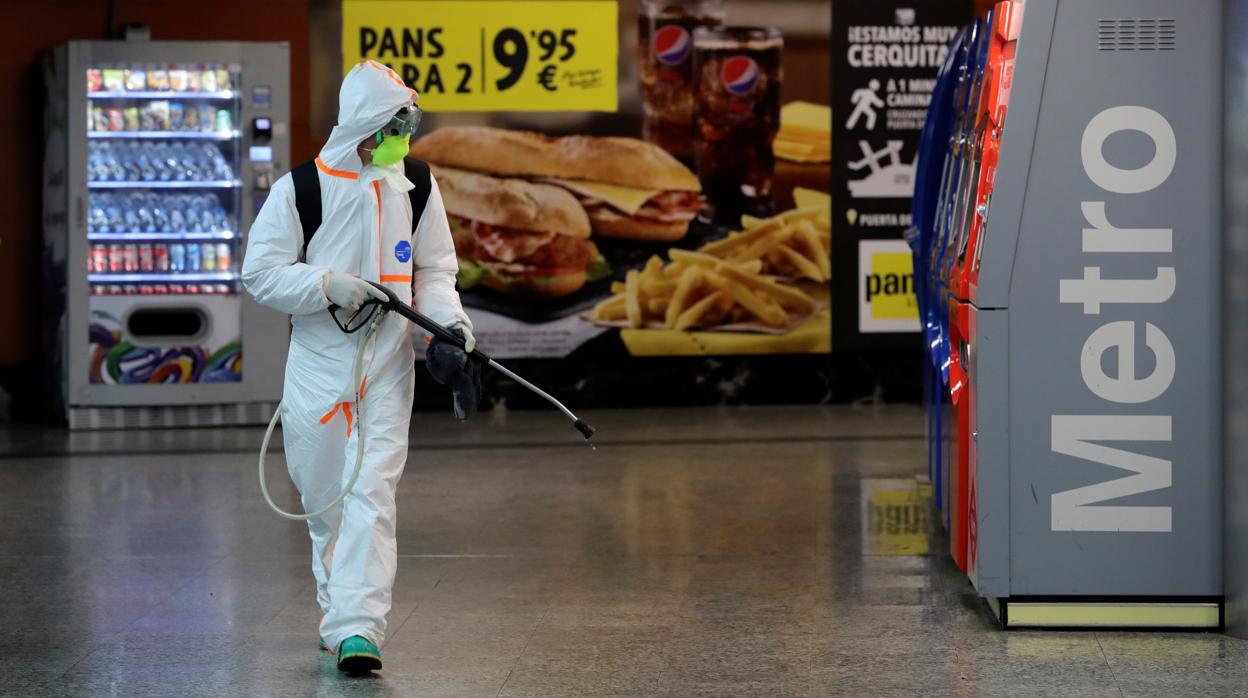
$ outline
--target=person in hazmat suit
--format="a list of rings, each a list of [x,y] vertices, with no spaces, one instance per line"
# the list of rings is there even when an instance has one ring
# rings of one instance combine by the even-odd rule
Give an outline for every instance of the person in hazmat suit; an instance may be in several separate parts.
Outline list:
[[[368,300],[385,296],[364,281],[380,282],[427,316],[463,334],[469,353],[476,342],[454,286],[458,266],[446,212],[435,181],[418,222],[414,218],[402,160],[420,118],[415,95],[390,68],[369,60],[352,68],[340,86],[338,122],[316,160],[323,212],[322,223],[305,247],[291,174],[284,175],[274,185],[249,233],[242,275],[244,285],[259,303],[293,316],[282,403],[285,455],[305,511],[316,512],[334,499],[350,479],[359,435],[353,425],[366,432],[362,469],[355,487],[332,511],[308,521],[313,550],[312,568],[323,618],[320,628],[322,649],[337,652],[339,669],[351,673],[378,669],[397,564],[395,491],[406,462],[414,385],[414,355],[408,322],[396,314],[386,314],[363,349],[365,373],[360,385],[353,385],[356,354],[366,333],[345,334],[327,310],[332,303],[350,314]]]

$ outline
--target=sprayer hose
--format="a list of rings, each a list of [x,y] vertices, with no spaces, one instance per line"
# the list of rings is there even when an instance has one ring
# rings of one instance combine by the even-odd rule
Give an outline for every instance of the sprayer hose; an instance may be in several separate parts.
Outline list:
[[[341,503],[354,488],[361,473],[365,446],[365,432],[359,402],[359,387],[363,381],[365,348],[385,313],[380,311],[375,313],[365,334],[359,343],[354,364],[353,383],[356,388],[356,417],[355,422],[358,439],[354,467],[349,481],[342,491],[328,504],[318,511],[302,514],[295,514],[282,510],[275,502],[269,492],[265,477],[265,462],[267,452],[272,435],[281,418],[283,403],[279,403],[265,433],[259,453],[258,472],[261,491],[265,500],[273,511],[282,517],[293,520],[306,520],[320,517]]]

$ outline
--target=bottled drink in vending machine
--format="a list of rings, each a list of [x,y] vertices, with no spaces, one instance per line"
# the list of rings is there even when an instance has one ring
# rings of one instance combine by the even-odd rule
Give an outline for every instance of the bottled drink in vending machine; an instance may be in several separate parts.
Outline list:
[[[217,267],[216,262],[215,243],[203,243],[201,247],[201,268],[205,271],[214,271]]]
[[[89,271],[95,273],[109,273],[109,254],[107,245],[91,245],[91,251],[89,267]]]
[[[165,243],[158,243],[153,246],[154,260],[155,270],[159,272],[168,272],[170,268],[169,246]]]
[[[146,272],[151,272],[155,270],[155,262],[154,258],[153,245],[149,243],[139,244],[139,263],[141,271]]]
[[[189,243],[185,245],[185,271],[190,272],[199,272],[201,269],[201,258],[199,245],[195,243]]]
[[[124,258],[124,272],[131,273],[139,271],[139,259],[138,246],[133,243],[127,243],[123,246]]]
[[[108,267],[107,271],[110,273],[120,273],[124,271],[124,257],[123,246],[120,244],[111,244],[108,249]]]
[[[169,270],[172,272],[180,272],[185,271],[186,266],[185,257],[185,246],[180,243],[171,243],[169,246]]]
[[[217,244],[216,255],[216,262],[218,270],[227,272],[232,270],[232,263],[231,252],[229,243],[222,242]]]

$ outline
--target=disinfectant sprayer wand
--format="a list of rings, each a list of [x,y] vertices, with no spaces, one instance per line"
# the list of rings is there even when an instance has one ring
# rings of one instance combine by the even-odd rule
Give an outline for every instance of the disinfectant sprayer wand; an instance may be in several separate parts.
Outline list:
[[[392,290],[380,284],[369,282],[374,286],[386,294],[388,300],[383,304],[386,310],[396,312],[428,332],[439,340],[453,345],[465,350],[464,340],[442,325],[425,316],[406,303],[402,302]],[[468,354],[470,359],[476,360],[498,371],[549,402],[573,422],[574,427],[588,440],[594,435],[594,429],[571,411],[557,399],[505,367],[477,348]]]

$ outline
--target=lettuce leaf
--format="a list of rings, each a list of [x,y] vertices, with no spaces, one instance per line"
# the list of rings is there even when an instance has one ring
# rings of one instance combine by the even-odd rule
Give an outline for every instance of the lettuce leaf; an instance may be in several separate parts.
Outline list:
[[[461,259],[459,265],[459,271],[457,274],[457,282],[460,288],[465,290],[470,289],[480,283],[485,274],[484,268],[469,261]]]
[[[591,282],[610,277],[613,273],[613,269],[604,257],[599,255],[586,271],[588,281]]]

